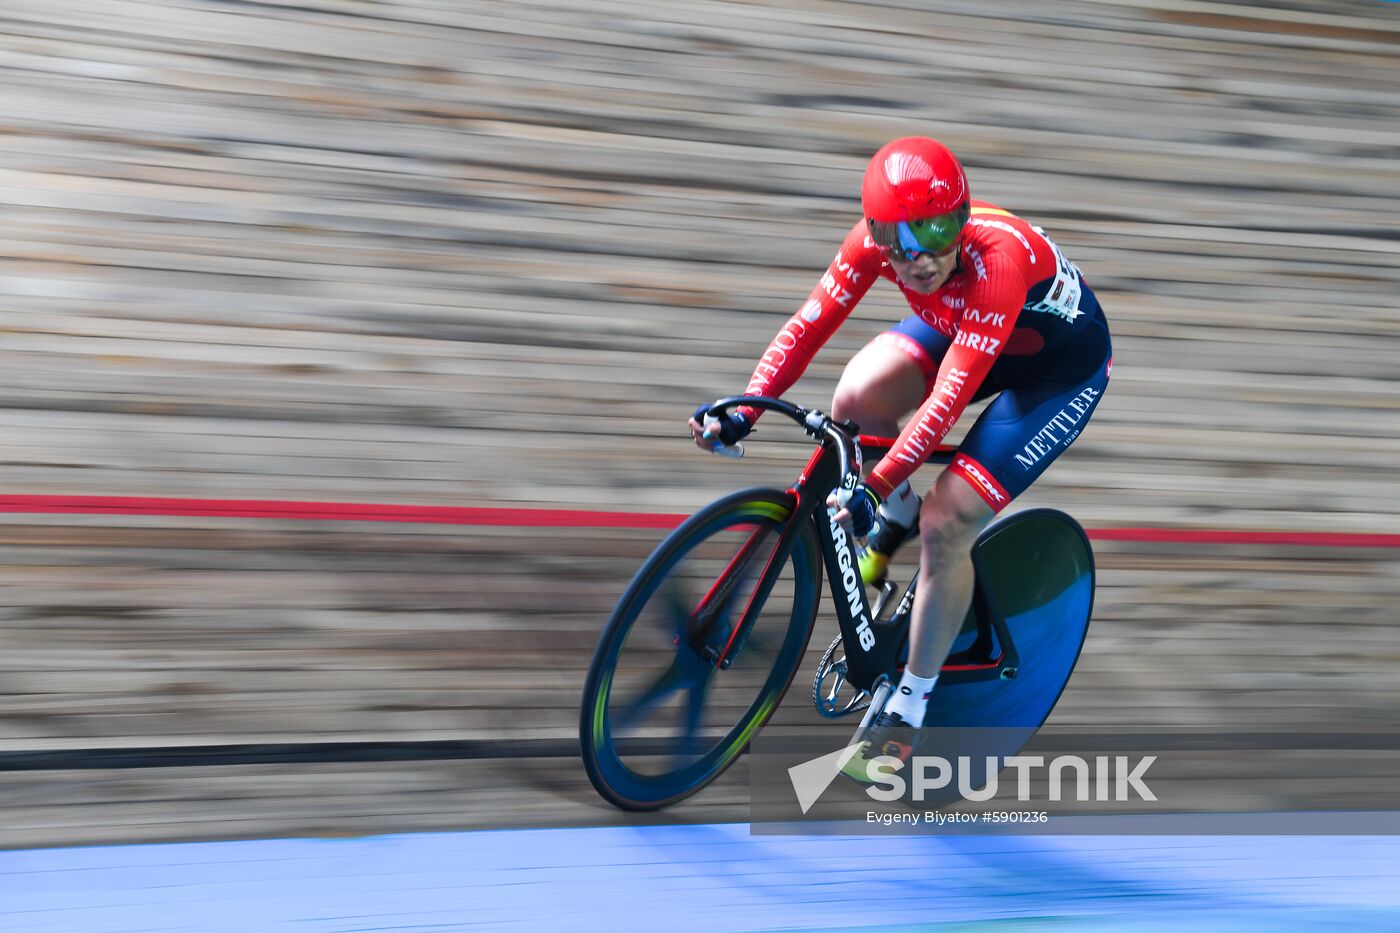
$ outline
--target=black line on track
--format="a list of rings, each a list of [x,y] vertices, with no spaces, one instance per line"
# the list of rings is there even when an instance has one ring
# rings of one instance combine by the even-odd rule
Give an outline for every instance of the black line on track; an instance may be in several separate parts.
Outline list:
[[[0,752],[0,771],[128,769],[270,764],[303,764],[569,757],[579,757],[577,740],[540,739],[507,741],[459,740],[396,742],[320,742],[77,749]]]
[[[0,752],[0,772],[140,769],[272,764],[327,764],[344,763],[564,758],[579,758],[580,750],[576,739],[553,739],[279,743],[39,750]],[[1160,752],[1279,750],[1314,750],[1318,749],[1400,751],[1400,733],[1211,733],[1207,732],[1141,733],[1122,732],[1106,733],[1042,733],[1029,741],[1026,751],[1103,752],[1115,751]],[[662,755],[673,749],[673,745],[660,739],[628,743],[622,750],[627,755]]]

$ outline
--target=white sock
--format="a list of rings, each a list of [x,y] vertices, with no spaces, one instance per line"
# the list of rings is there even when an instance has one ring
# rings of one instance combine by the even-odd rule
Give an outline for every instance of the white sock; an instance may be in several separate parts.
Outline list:
[[[886,519],[906,528],[912,528],[917,520],[921,500],[913,491],[909,482],[905,481],[899,485],[879,508],[880,514]]]
[[[907,667],[886,707],[886,711],[895,713],[916,729],[922,725],[927,703],[938,677],[924,678],[911,674]]]

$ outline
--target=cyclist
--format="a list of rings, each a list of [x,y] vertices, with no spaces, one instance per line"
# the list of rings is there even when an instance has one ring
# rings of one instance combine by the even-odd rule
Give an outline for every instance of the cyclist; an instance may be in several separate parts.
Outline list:
[[[873,467],[836,520],[850,519],[855,536],[867,538],[859,559],[862,578],[871,586],[882,582],[890,554],[917,530],[922,542],[921,585],[914,596],[909,662],[889,700],[863,736],[865,757],[889,753],[906,760],[912,749],[890,730],[921,726],[927,702],[971,603],[973,587],[972,544],[992,517],[1032,484],[1081,432],[1107,386],[1111,368],[1111,341],[1103,310],[1079,271],[1042,229],[991,203],[972,199],[964,169],[952,152],[932,138],[908,137],[891,141],[876,152],[863,175],[862,217],[852,228],[809,298],[782,327],[754,369],[745,394],[778,396],[792,385],[878,277],[899,287],[914,312],[859,351],[842,372],[831,408],[834,418],[854,420],[866,434],[898,437],[889,453]],[[921,500],[910,488],[909,477],[941,442],[970,401],[996,396],[968,431],[957,455]],[[735,444],[750,432],[760,412],[740,407],[723,419],[689,422],[696,444],[710,450]],[[913,411],[913,416],[900,431],[899,420]]]

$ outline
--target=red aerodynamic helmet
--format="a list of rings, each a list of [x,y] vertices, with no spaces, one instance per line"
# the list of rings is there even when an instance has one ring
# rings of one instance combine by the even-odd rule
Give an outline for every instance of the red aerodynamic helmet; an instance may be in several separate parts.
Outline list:
[[[940,255],[955,247],[970,214],[970,190],[964,170],[952,152],[935,140],[923,137],[905,137],[888,142],[873,157],[866,170],[862,186],[862,206],[872,238],[878,245],[905,260],[925,251]]]

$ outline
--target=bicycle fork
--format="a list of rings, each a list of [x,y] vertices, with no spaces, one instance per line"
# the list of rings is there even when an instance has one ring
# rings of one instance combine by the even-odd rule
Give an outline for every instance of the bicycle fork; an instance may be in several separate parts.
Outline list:
[[[802,527],[801,522],[789,522],[783,525],[774,546],[765,559],[763,545],[771,538],[774,528],[759,525],[735,555],[697,606],[693,616],[698,624],[691,645],[693,650],[718,670],[727,670],[738,656],[748,635],[780,576]],[[751,572],[760,559],[763,564],[758,580],[744,607],[738,622],[731,627],[726,637],[717,627],[718,620],[728,615],[733,601],[742,593],[744,580],[752,579]]]

